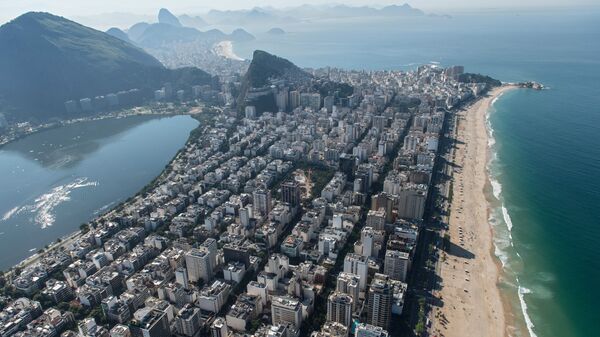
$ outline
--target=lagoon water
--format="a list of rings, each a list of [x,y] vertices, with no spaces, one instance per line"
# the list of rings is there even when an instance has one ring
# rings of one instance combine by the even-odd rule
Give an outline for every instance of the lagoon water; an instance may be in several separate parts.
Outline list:
[[[175,154],[185,143],[191,130],[199,123],[189,116],[178,116],[170,117],[134,116],[120,119],[108,119],[75,124],[34,134],[0,148],[0,268],[4,269],[15,264],[56,239],[77,230],[79,225],[133,195],[160,173]]]
[[[451,19],[435,17],[392,19],[335,19],[282,26],[288,33],[282,36],[258,35],[258,40],[234,45],[235,52],[241,57],[250,58],[254,49],[262,49],[289,59],[302,67],[331,66],[358,69],[410,69],[419,64],[434,62],[443,65],[463,64],[467,71],[484,73],[504,81],[536,80],[551,88],[543,91],[519,90],[508,93],[497,101],[489,119],[495,142],[491,149],[495,155],[490,167],[499,201],[491,216],[495,234],[496,253],[505,265],[501,290],[510,299],[520,323],[527,326],[525,335],[544,337],[559,336],[587,337],[597,335],[597,326],[600,315],[600,218],[598,210],[600,201],[600,9],[589,8],[580,10],[499,12],[455,14]]]

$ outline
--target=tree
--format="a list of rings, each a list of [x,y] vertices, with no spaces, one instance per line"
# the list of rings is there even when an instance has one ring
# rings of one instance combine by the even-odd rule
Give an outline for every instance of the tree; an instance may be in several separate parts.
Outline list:
[[[66,302],[62,302],[57,305],[57,308],[62,311],[70,311],[70,304]]]
[[[103,325],[108,323],[108,321],[103,311],[100,306],[98,306],[91,310],[90,314],[89,312],[89,317],[91,317],[95,319],[97,323]]]
[[[255,320],[248,321],[246,325],[246,332],[249,334],[254,334],[260,327],[262,323],[260,319],[253,319]]]

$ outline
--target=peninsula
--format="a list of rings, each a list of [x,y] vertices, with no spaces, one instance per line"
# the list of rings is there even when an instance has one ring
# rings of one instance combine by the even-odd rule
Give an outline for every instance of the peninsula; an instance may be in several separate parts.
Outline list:
[[[194,115],[201,123],[164,171],[136,195],[80,227],[80,231],[61,239],[2,275],[4,305],[1,314],[0,336],[79,336],[285,336],[346,337],[351,330],[356,337],[373,336],[425,335],[464,336],[475,330],[486,336],[505,336],[508,321],[497,286],[498,268],[494,257],[485,201],[487,150],[486,113],[495,97],[512,88],[486,76],[465,73],[463,66],[441,67],[427,64],[412,71],[365,71],[330,68],[306,70],[268,52],[256,51],[245,75],[217,77],[214,83],[189,87],[186,76],[176,92],[165,82],[148,103]],[[163,11],[163,21],[177,18]]]

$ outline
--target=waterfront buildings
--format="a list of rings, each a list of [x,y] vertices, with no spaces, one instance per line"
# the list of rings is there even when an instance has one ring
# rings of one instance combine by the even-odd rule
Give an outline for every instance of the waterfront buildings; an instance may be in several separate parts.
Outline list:
[[[385,255],[384,270],[384,274],[388,275],[391,279],[402,281],[406,281],[407,274],[409,269],[409,261],[410,257],[408,252],[404,252],[392,250],[387,250]]]
[[[144,192],[119,207],[93,220],[85,231],[58,250],[50,250],[14,276],[11,286],[32,296],[41,292],[62,308],[71,301],[88,311],[103,310],[113,336],[194,336],[207,331],[214,337],[246,332],[252,328],[256,337],[296,337],[303,324],[312,320],[316,312],[328,317],[324,325],[311,326],[313,337],[346,337],[353,318],[359,320],[355,333],[357,337],[387,337],[393,317],[402,313],[410,268],[424,213],[439,137],[448,101],[458,102],[472,96],[471,86],[454,81],[454,71],[445,74],[442,68],[425,67],[416,72],[365,72],[330,69],[326,72],[314,69],[311,85],[281,79],[264,89],[277,97],[277,111],[260,111],[251,105],[238,110],[220,106],[206,124],[194,132],[185,148],[179,152],[165,172]],[[0,331],[22,331],[45,311],[38,302],[15,298],[4,308]],[[342,82],[354,87],[352,96],[340,97],[333,92],[322,95],[313,88],[322,82]],[[103,336],[109,331],[92,318],[78,321],[78,326],[86,335]],[[223,83],[223,95],[237,83]],[[195,88],[192,95],[202,95],[203,88]],[[159,94],[167,96],[169,89],[166,85]],[[63,274],[65,281],[57,281],[55,276]],[[51,316],[69,315],[64,310]]]

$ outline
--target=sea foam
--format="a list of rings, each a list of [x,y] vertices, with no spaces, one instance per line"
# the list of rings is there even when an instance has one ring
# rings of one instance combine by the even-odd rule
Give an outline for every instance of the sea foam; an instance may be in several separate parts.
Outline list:
[[[532,322],[527,310],[527,305],[524,299],[524,295],[532,292],[528,289],[519,285],[518,288],[518,295],[522,311],[525,321],[530,337],[537,337],[537,336],[534,331],[534,326],[533,322]],[[517,279],[517,284],[519,281],[517,277]]]
[[[503,218],[508,228],[509,232],[512,232],[513,225],[512,220],[508,212],[507,208],[506,208],[503,203],[502,208],[502,210]]]
[[[498,100],[504,93],[501,93],[498,95],[492,100],[491,105],[492,106],[496,105],[495,104]]]
[[[487,167],[490,181],[492,188],[492,193],[496,199],[502,203],[500,207],[503,219],[508,231],[506,237],[502,238],[496,236],[494,243],[494,252],[500,261],[504,270],[510,273],[515,273],[511,268],[510,254],[506,249],[510,247],[514,248],[512,233],[513,223],[508,210],[504,203],[502,192],[502,186],[500,182],[493,177],[492,167],[494,162],[498,160],[497,154],[493,149],[496,144],[494,136],[494,131],[490,119],[489,120],[491,109],[486,113],[486,124],[488,135],[488,146],[492,154]],[[537,337],[534,331],[534,325],[528,312],[528,308],[525,300],[524,295],[531,293],[530,289],[521,286],[518,277],[515,277],[517,288],[517,292],[520,305],[527,329],[530,337]],[[492,100],[491,105],[492,107],[502,95],[502,93]],[[520,254],[515,249],[514,253],[521,260]],[[500,232],[496,231],[496,235]]]
[[[495,198],[499,201],[500,201],[502,190],[502,186],[500,182],[495,179],[490,179],[490,181],[492,188],[492,192]]]

